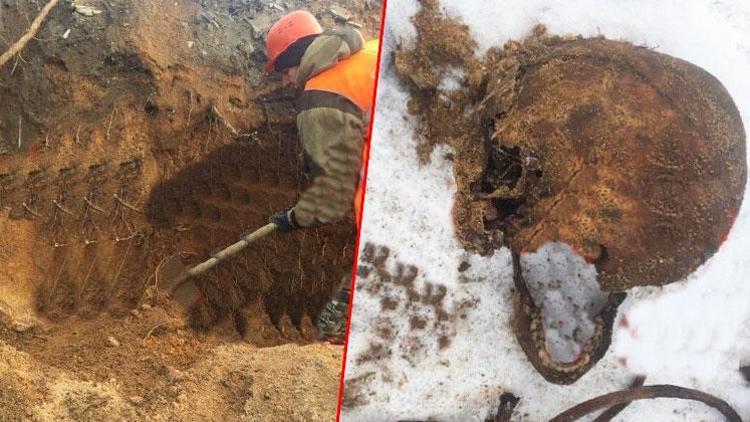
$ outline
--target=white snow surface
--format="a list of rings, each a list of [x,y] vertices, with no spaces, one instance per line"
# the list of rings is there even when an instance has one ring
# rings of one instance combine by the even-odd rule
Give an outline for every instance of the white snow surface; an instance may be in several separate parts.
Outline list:
[[[604,307],[608,294],[601,291],[596,280],[596,270],[594,264],[589,264],[569,246],[560,242],[548,242],[534,252],[521,255],[521,264],[523,277],[534,303],[540,307],[545,335],[546,348],[553,360],[562,363],[573,362],[579,357],[584,344],[594,335],[596,327],[592,318]]]
[[[543,421],[586,399],[626,387],[635,375],[645,375],[647,384],[667,383],[704,390],[729,402],[745,420],[750,420],[750,386],[742,379],[737,367],[750,361],[750,212],[745,200],[732,231],[718,253],[685,280],[660,288],[632,288],[616,319],[613,343],[605,357],[587,374],[571,386],[549,384],[531,367],[510,330],[512,274],[509,251],[502,249],[489,258],[466,253],[455,238],[451,214],[455,184],[447,147],[436,148],[428,165],[418,164],[414,126],[406,111],[407,96],[390,68],[390,57],[398,42],[412,42],[416,33],[408,18],[419,8],[414,0],[390,0],[388,4],[381,75],[374,124],[361,243],[386,246],[392,251],[388,267],[394,270],[397,261],[420,268],[415,287],[422,290],[427,283],[446,287],[445,309],[451,316],[439,330],[409,330],[409,317],[416,315],[434,319],[436,313],[429,306],[408,304],[405,288],[396,286],[378,292],[356,289],[345,379],[363,379],[358,385],[364,404],[342,410],[343,421],[418,420],[482,420],[495,411],[501,392],[508,391],[521,397],[513,421]],[[750,2],[742,0],[505,0],[472,0],[443,2],[445,9],[468,24],[482,51],[528,35],[534,24],[543,23],[551,34],[603,35],[645,46],[689,61],[709,71],[727,87],[739,109],[746,128],[750,125]],[[633,402],[615,421],[721,421],[721,415],[699,403],[668,399]],[[394,353],[377,360],[361,361],[383,323],[396,332],[387,344]],[[384,294],[401,301],[395,311],[387,314],[380,305]],[[450,344],[440,349],[434,336],[449,334]],[[464,272],[457,270],[463,261],[470,265]],[[358,277],[360,287],[372,279]],[[461,304],[474,301],[474,307],[462,308]]]

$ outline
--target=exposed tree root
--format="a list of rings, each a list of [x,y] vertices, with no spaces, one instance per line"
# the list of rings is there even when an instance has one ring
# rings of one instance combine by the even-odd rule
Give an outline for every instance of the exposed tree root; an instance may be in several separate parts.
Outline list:
[[[497,413],[493,418],[489,418],[486,422],[511,422],[511,418],[514,410],[520,400],[520,398],[516,396],[511,393],[503,393],[500,397],[500,402]]]
[[[671,385],[654,385],[652,386],[643,386],[606,394],[584,402],[569,409],[552,418],[549,422],[573,422],[589,414],[599,410],[629,403],[636,400],[660,398],[674,398],[698,401],[716,409],[723,415],[728,422],[743,422],[735,410],[725,401],[716,397],[700,391]]]
[[[4,53],[0,58],[0,67],[4,65],[9,59],[19,53],[26,45],[37,33],[42,23],[51,10],[51,9],[55,7],[59,0],[50,0],[44,7],[38,16],[33,21],[27,33],[22,36],[16,43],[11,46],[9,50]]]
[[[601,413],[593,422],[608,422],[610,421],[627,407],[631,403],[623,403],[612,407]],[[630,386],[630,388],[642,387],[645,381],[645,376],[637,376],[633,381]]]
[[[740,372],[746,381],[750,382],[750,365],[744,365],[739,368]]]

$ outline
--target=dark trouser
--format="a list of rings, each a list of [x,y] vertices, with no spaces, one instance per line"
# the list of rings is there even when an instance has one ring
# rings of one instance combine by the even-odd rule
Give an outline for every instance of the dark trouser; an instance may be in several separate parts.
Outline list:
[[[343,276],[337,292],[334,294],[333,300],[345,303],[349,303],[351,292],[351,288],[352,270],[348,270]]]

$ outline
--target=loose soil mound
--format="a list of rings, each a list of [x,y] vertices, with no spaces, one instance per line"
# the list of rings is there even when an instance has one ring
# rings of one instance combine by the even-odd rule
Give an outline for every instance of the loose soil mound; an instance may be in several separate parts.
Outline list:
[[[209,334],[197,336],[175,319],[168,318],[162,308],[139,309],[138,314],[125,318],[102,317],[94,320],[81,320],[71,316],[70,325],[57,327],[47,332],[40,330],[20,334],[0,327],[0,335],[8,342],[0,341],[0,381],[4,385],[0,397],[0,419],[5,420],[183,420],[249,420],[329,421],[335,413],[342,350],[338,347],[322,344],[299,346],[292,344],[258,349],[244,342],[226,343],[233,330],[226,326]],[[44,344],[34,339],[45,339]]]

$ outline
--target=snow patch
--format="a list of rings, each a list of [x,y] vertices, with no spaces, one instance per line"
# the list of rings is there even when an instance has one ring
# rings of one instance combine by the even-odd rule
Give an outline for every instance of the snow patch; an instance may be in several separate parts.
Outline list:
[[[438,86],[439,91],[447,92],[457,90],[461,87],[461,83],[465,75],[465,71],[462,69],[454,68],[450,68],[444,75]]]
[[[560,242],[548,242],[535,252],[521,255],[522,274],[534,302],[541,310],[547,350],[555,362],[566,363],[575,361],[581,353],[583,345],[594,335],[596,327],[592,319],[605,305],[608,295],[600,290],[596,278],[596,270],[593,264],[589,264],[568,245]]]

